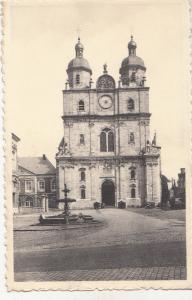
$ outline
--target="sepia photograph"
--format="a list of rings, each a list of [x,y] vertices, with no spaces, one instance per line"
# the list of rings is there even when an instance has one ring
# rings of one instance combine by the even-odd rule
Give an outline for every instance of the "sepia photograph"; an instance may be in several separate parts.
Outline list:
[[[148,288],[186,288],[191,284],[190,260],[190,221],[191,206],[188,189],[190,174],[189,147],[190,141],[189,74],[188,9],[186,1],[53,1],[12,1],[4,3],[4,50],[5,94],[6,172],[7,252],[7,282],[9,290],[55,289],[76,290],[102,288],[113,289]]]

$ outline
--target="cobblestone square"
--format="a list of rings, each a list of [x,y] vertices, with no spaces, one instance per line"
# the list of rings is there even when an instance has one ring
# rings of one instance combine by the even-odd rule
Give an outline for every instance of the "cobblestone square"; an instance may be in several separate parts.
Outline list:
[[[94,218],[100,221],[102,225],[96,227],[72,228],[67,230],[59,226],[47,229],[44,227],[40,230],[35,227],[30,225],[38,223],[38,215],[24,216],[14,216],[14,254],[15,276],[15,281],[62,281],[73,280],[77,281],[88,280],[176,280],[182,280],[186,279],[186,254],[185,231],[185,210],[164,212],[159,209],[155,209],[149,213],[139,209],[134,211],[111,208],[107,208],[102,210],[96,210],[85,211],[89,214],[92,214]]]

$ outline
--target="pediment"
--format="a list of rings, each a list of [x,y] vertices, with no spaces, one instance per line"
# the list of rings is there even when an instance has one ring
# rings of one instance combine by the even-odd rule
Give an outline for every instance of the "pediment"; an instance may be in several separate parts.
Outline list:
[[[20,175],[33,175],[35,174],[30,171],[26,169],[19,165],[18,166],[18,170]]]

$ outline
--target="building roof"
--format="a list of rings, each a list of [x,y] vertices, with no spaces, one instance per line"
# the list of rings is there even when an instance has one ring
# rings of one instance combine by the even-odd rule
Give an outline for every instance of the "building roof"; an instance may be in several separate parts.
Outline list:
[[[124,68],[122,67],[131,66],[140,66],[144,68],[145,68],[144,62],[140,57],[136,56],[130,56],[126,57],[125,59],[123,59],[121,67]]]
[[[90,66],[88,62],[85,58],[81,57],[77,57],[73,59],[69,62],[68,67],[68,71],[72,69],[79,69],[81,68],[86,70],[90,72],[91,74],[92,72]]]
[[[18,160],[18,166],[19,166],[35,174],[40,175],[45,175],[54,174],[56,173],[56,169],[52,164],[46,157],[44,154],[42,157],[19,157]]]

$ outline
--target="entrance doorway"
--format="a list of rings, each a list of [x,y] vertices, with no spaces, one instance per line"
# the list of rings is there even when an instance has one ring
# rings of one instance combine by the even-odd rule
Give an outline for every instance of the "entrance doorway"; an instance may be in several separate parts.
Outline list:
[[[102,185],[102,203],[103,203],[107,206],[115,206],[115,188],[114,183],[110,180],[105,180]]]

